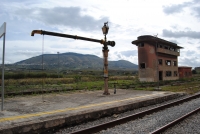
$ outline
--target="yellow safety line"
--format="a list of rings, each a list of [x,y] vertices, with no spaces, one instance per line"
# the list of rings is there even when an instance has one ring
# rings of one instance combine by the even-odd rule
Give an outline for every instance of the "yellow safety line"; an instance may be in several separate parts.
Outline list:
[[[22,115],[16,116],[7,117],[3,118],[0,118],[0,122],[9,121],[20,119],[22,119],[32,117],[40,116],[44,115],[48,115],[58,113],[69,111],[81,109],[93,107],[103,105],[115,103],[120,102],[131,100],[137,99],[139,98],[143,98],[148,96],[152,96],[160,94],[161,94],[163,93],[159,93],[151,95],[139,96],[134,98],[130,98],[122,100],[113,101],[100,103],[87,105],[83,106],[76,107],[72,108],[68,108],[62,109],[51,111],[41,112],[29,114]]]

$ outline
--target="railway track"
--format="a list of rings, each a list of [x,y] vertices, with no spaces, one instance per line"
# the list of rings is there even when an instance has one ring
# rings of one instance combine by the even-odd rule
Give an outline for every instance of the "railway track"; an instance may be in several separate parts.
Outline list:
[[[183,116],[179,117],[181,118],[175,119],[175,120],[171,122],[166,125],[165,125],[162,127],[161,127],[154,131],[149,134],[159,134],[164,132],[168,129],[179,123],[188,117],[200,111],[200,107],[188,113]]]
[[[180,100],[171,102],[157,107],[146,110],[124,117],[111,121],[87,128],[72,132],[70,133],[73,134],[81,134],[85,133],[89,134],[92,133],[96,133],[100,131],[105,130],[109,128],[115,127],[115,126],[126,123],[130,121],[135,120],[139,118],[141,118],[147,115],[149,115],[156,112],[160,111],[164,109],[172,107],[180,104],[200,97],[200,93],[198,94],[197,94],[184,98]],[[186,118],[191,114],[196,113],[194,112],[199,111],[199,108],[188,114],[184,116],[183,116],[175,121],[172,122],[152,132],[152,134],[155,134],[163,132],[163,131],[172,126],[176,123],[177,123],[185,118]]]

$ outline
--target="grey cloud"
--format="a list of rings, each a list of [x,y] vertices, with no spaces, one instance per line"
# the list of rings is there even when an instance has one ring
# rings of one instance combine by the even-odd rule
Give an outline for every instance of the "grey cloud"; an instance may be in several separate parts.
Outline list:
[[[189,42],[186,43],[190,44],[194,44],[195,43]]]
[[[197,52],[188,50],[186,53],[187,56],[190,56],[195,54]]]
[[[200,50],[200,46],[196,48],[198,49],[199,50]]]
[[[137,54],[137,50],[130,50],[128,51],[124,51],[120,52],[121,54],[127,57],[134,56],[138,55]]]
[[[27,57],[31,57],[40,55],[43,53],[40,51],[29,51],[20,50],[13,52],[13,55],[22,55]],[[51,53],[49,52],[43,52],[46,53]]]
[[[176,40],[169,40],[169,41],[174,43],[178,44],[180,43]]]
[[[5,63],[8,64],[17,62],[23,60],[30,58],[34,56],[37,56],[43,54],[39,51],[29,51],[19,50],[15,51],[9,50],[11,51],[7,51],[5,55]],[[1,60],[1,55],[0,58]]]
[[[179,65],[183,66],[187,66],[196,67],[200,65],[200,59],[197,57],[192,57],[188,58],[181,58],[179,61]]]
[[[178,29],[178,26],[176,25],[170,26],[174,29]]]
[[[200,18],[200,6],[197,7],[192,8],[192,9],[196,14],[194,15],[198,18]]]
[[[182,4],[177,4],[168,6],[164,6],[163,8],[163,12],[166,14],[171,14],[178,13],[182,12],[184,8],[189,6],[194,2],[185,2]]]
[[[191,5],[195,6],[200,4],[200,1],[198,0],[193,0],[191,3]]]
[[[19,9],[14,13],[20,17],[26,18],[30,20],[34,20],[50,25],[58,26],[58,25],[70,27],[74,28],[78,28],[82,30],[94,30],[98,29],[102,26],[104,22],[109,21],[108,17],[104,17],[100,19],[97,20],[91,16],[87,15],[81,15],[81,8],[77,7],[56,7],[52,8],[41,8],[23,9]]]
[[[190,31],[191,29],[192,28],[186,27],[185,26],[184,30]]]
[[[122,58],[120,54],[117,54],[117,56],[120,60]]]
[[[200,17],[200,11],[199,7],[200,1],[198,0],[193,0],[189,2],[185,2],[181,4],[176,4],[167,6],[163,6],[163,11],[165,14],[169,14],[170,16],[170,14],[179,13],[184,11],[184,8],[192,8],[190,9],[198,14],[195,16]]]
[[[195,39],[199,39],[200,37],[200,32],[192,31],[185,31],[187,32],[183,31],[178,31],[172,32],[174,31],[164,29],[162,35],[165,37],[172,37],[177,38],[186,37]]]
[[[183,11],[183,7],[185,6],[177,5],[171,5],[169,6],[165,6],[164,5],[163,10],[165,14],[169,14],[178,13]]]

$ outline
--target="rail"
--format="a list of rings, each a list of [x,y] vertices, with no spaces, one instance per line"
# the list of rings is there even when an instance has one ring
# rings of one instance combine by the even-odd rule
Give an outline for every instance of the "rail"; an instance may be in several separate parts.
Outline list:
[[[196,94],[194,95],[193,95],[183,99],[169,103],[163,105],[150,109],[134,114],[118,119],[105,123],[98,125],[87,128],[77,131],[70,133],[71,134],[79,134],[88,133],[86,134],[96,133],[102,130],[106,130],[105,129],[114,127],[114,126],[122,124],[132,120],[144,117],[146,115],[151,114],[155,112],[157,112],[164,109],[177,105],[190,100],[200,97],[200,94]]]
[[[177,119],[171,122],[166,125],[165,125],[150,133],[151,134],[159,134],[165,131],[171,127],[172,127],[177,124],[179,123],[188,117],[198,112],[199,110],[200,112],[200,108],[198,108],[192,111]]]

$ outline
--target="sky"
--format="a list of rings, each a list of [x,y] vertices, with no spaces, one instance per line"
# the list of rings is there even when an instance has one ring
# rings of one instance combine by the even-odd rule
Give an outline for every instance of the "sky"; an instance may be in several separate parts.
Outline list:
[[[90,54],[102,57],[102,44],[98,43],[66,38],[62,38],[45,35],[34,34],[36,35],[31,37],[31,30],[42,30],[80,36],[97,39],[103,39],[104,37],[101,29],[104,23],[108,21],[109,31],[107,35],[107,40],[114,41],[116,43],[115,47],[109,46],[109,55],[108,57],[110,61],[127,60],[135,64],[138,64],[138,58],[137,47],[130,42],[137,39],[138,36],[147,35],[157,36],[159,38],[173,42],[185,49],[180,49],[180,55],[178,58],[179,66],[188,66],[195,67],[200,66],[200,25],[200,0],[119,0],[55,0],[0,0],[0,26],[6,21],[6,30],[5,63],[9,64],[43,54],[53,54],[71,52],[86,54]],[[0,62],[2,58],[3,37],[0,40]]]

